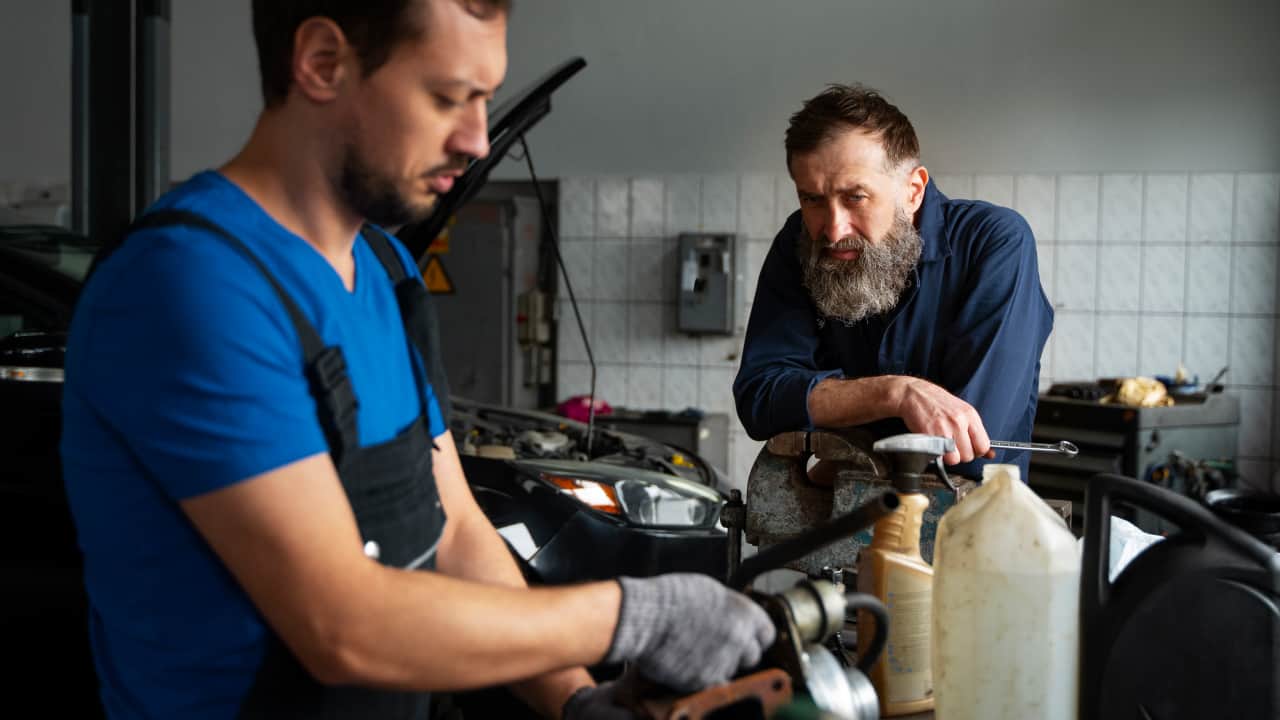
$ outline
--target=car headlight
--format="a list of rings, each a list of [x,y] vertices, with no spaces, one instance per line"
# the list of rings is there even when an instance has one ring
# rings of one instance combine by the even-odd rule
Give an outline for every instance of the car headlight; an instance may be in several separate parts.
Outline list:
[[[622,517],[634,525],[657,527],[716,527],[723,499],[715,491],[684,479],[652,472],[586,463],[568,463],[551,461],[521,463],[537,466],[541,480],[597,511]]]

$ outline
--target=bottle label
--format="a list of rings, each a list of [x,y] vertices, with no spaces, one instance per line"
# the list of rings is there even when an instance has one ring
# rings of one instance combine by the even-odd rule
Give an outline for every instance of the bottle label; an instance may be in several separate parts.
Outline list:
[[[933,692],[930,637],[931,629],[932,577],[891,572],[886,584],[886,604],[891,622],[885,651],[886,683],[884,700],[891,703],[918,701],[931,696]]]

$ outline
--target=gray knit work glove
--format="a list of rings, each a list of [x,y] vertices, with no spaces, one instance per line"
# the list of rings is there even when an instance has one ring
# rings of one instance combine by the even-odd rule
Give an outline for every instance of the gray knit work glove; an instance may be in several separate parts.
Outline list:
[[[632,661],[643,675],[676,691],[693,692],[710,685],[728,681],[739,669],[755,666],[774,639],[775,628],[765,611],[745,596],[729,589],[708,576],[690,573],[678,573],[643,579],[623,577],[618,579],[622,589],[621,609],[612,644],[605,658],[606,663]]]

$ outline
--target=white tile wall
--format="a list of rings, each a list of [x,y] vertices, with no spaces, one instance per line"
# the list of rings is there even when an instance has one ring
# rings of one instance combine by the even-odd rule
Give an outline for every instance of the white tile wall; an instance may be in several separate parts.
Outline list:
[[[774,207],[776,201],[775,180],[774,175],[746,175],[741,178],[738,206],[738,233],[745,238],[755,240],[772,238],[780,227],[775,220],[776,215]]]
[[[1143,239],[1145,243],[1170,244],[1186,243],[1187,205],[1188,176],[1184,175],[1151,175],[1146,178],[1144,210],[1144,226]]]
[[[736,417],[733,397],[731,389],[736,372],[736,367],[711,367],[703,366],[698,369],[698,391],[699,402],[703,408],[711,412],[725,413],[732,418]]]
[[[1006,207],[1012,207],[1014,203],[1014,177],[1007,175],[979,175],[974,178],[974,199],[982,200]]]
[[[665,322],[665,362],[670,365],[698,366],[701,361],[700,339],[696,336],[687,335],[678,330],[676,304],[666,305]]]
[[[1276,309],[1277,245],[1238,245],[1233,248],[1233,272],[1231,312],[1235,314],[1273,314]]]
[[[1127,243],[1126,245],[1107,245],[1099,247],[1098,298],[1098,310],[1115,311],[1135,312],[1140,309],[1141,289],[1142,247]]]
[[[1250,473],[1266,481],[1280,464],[1280,426],[1273,420],[1280,403],[1276,279],[1280,266],[1280,173],[1075,174],[941,174],[933,179],[947,196],[977,198],[1020,209],[1036,233],[1042,285],[1057,311],[1056,328],[1041,359],[1042,388],[1057,380],[1175,372],[1180,362],[1204,381],[1227,365],[1226,383],[1244,399],[1241,452]],[[676,237],[683,232],[714,231],[737,233],[745,294],[739,312],[745,324],[761,264],[779,227],[798,206],[789,175],[781,173],[570,177],[561,180],[559,217],[563,252],[580,300],[600,370],[600,392],[611,404],[679,410],[689,406],[730,413],[732,426],[728,475],[741,488],[759,446],[737,428],[731,391],[742,335],[693,337],[676,331]],[[586,391],[587,361],[566,302],[560,305],[561,397]]]
[[[1125,377],[1137,374],[1137,362],[1139,346],[1139,317],[1135,312],[1126,314],[1100,315],[1098,319],[1098,330],[1096,344],[1097,357],[1096,372],[1099,377]]]
[[[698,407],[698,367],[666,366],[664,370],[663,407],[673,410],[681,410],[688,407]]]
[[[1056,183],[1053,175],[1020,175],[1015,178],[1015,201],[1014,208],[1020,212],[1030,225],[1038,245],[1056,241],[1055,232]]]
[[[1252,418],[1251,422],[1241,424],[1238,437],[1238,453],[1241,457],[1266,458],[1270,454],[1272,407],[1272,393],[1240,392],[1232,390],[1239,393],[1242,417]]]
[[[625,178],[610,177],[598,179],[596,185],[596,238],[623,238],[627,236],[629,225],[629,183]]]
[[[938,174],[932,177],[936,187],[947,197],[960,199],[965,198],[974,198],[974,181],[972,176],[966,175]]]
[[[772,238],[783,225],[790,215],[799,209],[798,201],[794,184],[789,175],[775,176],[775,229],[769,237]]]
[[[1128,174],[1102,175],[1100,240],[1105,243],[1135,243],[1142,240],[1142,176]]]
[[[633,366],[628,369],[627,386],[627,407],[641,409],[660,409],[664,407],[662,394],[663,382],[663,368],[659,366]]]
[[[582,337],[573,308],[567,299],[561,299],[558,306],[558,358],[561,363],[587,362],[588,358],[583,344]],[[594,305],[579,298],[578,307],[583,327],[589,337],[591,335]],[[561,395],[568,396],[562,391]]]
[[[593,179],[572,177],[561,180],[559,187],[559,232],[562,238],[592,238],[595,234],[595,184]]]
[[[675,176],[667,179],[664,197],[665,227],[665,236],[672,237],[684,232],[695,232],[701,229],[701,182],[699,176]]]
[[[1192,244],[1188,249],[1188,260],[1186,310],[1192,313],[1214,313],[1225,314],[1230,312],[1231,300],[1231,248],[1225,246]]]
[[[1232,384],[1254,386],[1275,386],[1274,356],[1275,336],[1275,319],[1268,318],[1232,317],[1231,322],[1231,358],[1229,374],[1226,381]]]
[[[1095,175],[1067,175],[1060,179],[1057,241],[1064,243],[1097,243],[1099,234],[1099,177]]]
[[[664,315],[667,307],[660,303],[631,303],[629,309],[628,362],[634,365],[647,364],[661,364],[665,362],[665,347],[666,335],[664,331]]]
[[[1091,313],[1074,313],[1065,311],[1057,314],[1055,321],[1055,333],[1054,356],[1052,368],[1054,376],[1066,380],[1088,380],[1095,377],[1094,339],[1096,330],[1095,315]]]
[[[1231,239],[1234,181],[1234,177],[1229,174],[1196,174],[1191,177],[1190,188],[1190,219],[1188,240],[1192,245],[1229,243]]]
[[[664,207],[663,182],[656,178],[636,178],[631,181],[630,190],[630,238],[660,238],[664,232]]]
[[[593,326],[591,336],[592,350],[598,363],[626,363],[628,359],[627,345],[629,328],[628,316],[630,307],[628,303],[616,302],[600,302],[595,304]]]
[[[1183,360],[1183,317],[1179,315],[1143,315],[1141,323],[1139,357],[1139,372],[1145,376],[1164,375],[1173,375]]]
[[[1091,245],[1059,245],[1056,250],[1056,270],[1057,274],[1055,299],[1056,305],[1065,310],[1082,310],[1091,311],[1095,309],[1097,294],[1097,274],[1098,247]]]
[[[664,241],[660,238],[654,239],[633,239],[627,243],[627,283],[628,299],[633,302],[662,302],[670,297],[666,292],[668,280],[668,260]]]
[[[743,435],[734,438],[733,448],[731,452],[730,473],[731,483],[745,493],[747,477],[764,443],[752,440],[748,436]]]
[[[613,407],[624,407],[628,405],[627,393],[628,389],[628,368],[624,365],[614,365],[605,364],[597,366],[597,383],[596,398],[603,400]],[[589,369],[586,374],[589,379]]]
[[[1057,305],[1058,301],[1058,289],[1056,281],[1056,264],[1057,246],[1050,244],[1038,244],[1037,251],[1037,259],[1042,289],[1050,303]]]
[[[1142,248],[1142,310],[1146,312],[1182,312],[1184,307],[1186,260],[1186,246],[1162,245],[1147,245]]]
[[[628,299],[629,272],[629,249],[627,240],[600,240],[595,244],[593,268],[594,280],[594,299],[613,301],[624,301]]]
[[[595,241],[590,239],[565,238],[560,241],[559,250],[573,295],[579,301],[595,299],[595,276],[594,269]],[[563,278],[558,275],[558,279],[563,285]],[[567,291],[561,294],[567,299]]]
[[[1185,343],[1183,357],[1183,362],[1189,373],[1199,376],[1201,382],[1208,382],[1221,368],[1229,366],[1230,352],[1229,323],[1218,317],[1188,316],[1185,327]]]
[[[738,177],[734,175],[712,175],[701,178],[701,229],[705,232],[737,232],[738,201]]]
[[[1236,204],[1236,225],[1235,242],[1253,242],[1276,243],[1280,221],[1280,174],[1243,174],[1237,177]]]

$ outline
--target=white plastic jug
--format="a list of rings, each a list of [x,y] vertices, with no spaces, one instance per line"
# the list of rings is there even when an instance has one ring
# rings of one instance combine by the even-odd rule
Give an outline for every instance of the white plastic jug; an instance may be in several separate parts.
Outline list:
[[[1075,720],[1077,716],[1079,593],[1081,558],[1077,543],[1062,518],[1021,482],[1017,465],[986,465],[982,485],[945,513],[938,526],[934,556],[933,633],[933,663],[936,719],[941,720]]]

